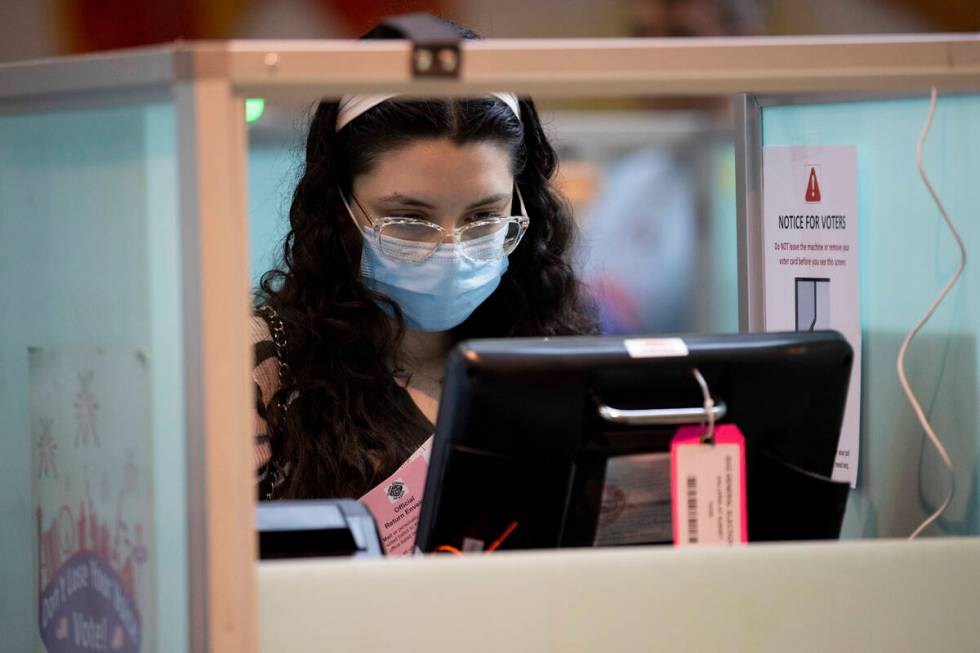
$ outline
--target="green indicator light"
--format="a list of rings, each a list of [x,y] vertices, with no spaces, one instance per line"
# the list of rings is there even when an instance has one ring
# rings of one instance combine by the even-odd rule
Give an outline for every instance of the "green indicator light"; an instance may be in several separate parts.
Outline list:
[[[255,123],[263,114],[265,106],[265,101],[261,98],[248,98],[245,102],[245,118],[247,123]]]

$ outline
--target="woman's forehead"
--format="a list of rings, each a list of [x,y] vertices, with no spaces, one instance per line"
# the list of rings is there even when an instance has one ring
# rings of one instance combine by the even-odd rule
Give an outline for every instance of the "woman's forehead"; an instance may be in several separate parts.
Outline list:
[[[382,198],[398,195],[437,201],[454,201],[477,196],[482,197],[509,191],[513,184],[509,154],[506,148],[493,142],[481,142],[458,145],[447,139],[427,139],[414,141],[379,156],[370,170],[354,179],[354,193],[366,200],[377,201]]]

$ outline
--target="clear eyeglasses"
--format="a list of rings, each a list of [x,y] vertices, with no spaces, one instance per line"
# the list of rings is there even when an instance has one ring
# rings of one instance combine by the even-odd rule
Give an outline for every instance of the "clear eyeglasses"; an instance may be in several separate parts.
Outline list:
[[[387,216],[374,220],[352,194],[351,196],[367,219],[376,239],[378,249],[385,257],[398,262],[417,263],[427,260],[450,235],[463,255],[475,261],[488,261],[497,260],[509,255],[515,249],[526,232],[529,222],[519,188],[515,185],[520,214],[508,216],[503,215],[480,219],[450,230],[427,220],[409,217]],[[352,219],[358,224],[342,192],[341,197]]]

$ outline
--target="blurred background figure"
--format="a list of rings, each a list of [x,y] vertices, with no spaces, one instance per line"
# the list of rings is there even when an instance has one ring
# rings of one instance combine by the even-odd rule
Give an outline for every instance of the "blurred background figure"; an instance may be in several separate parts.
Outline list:
[[[673,123],[675,138],[631,151],[605,173],[597,196],[584,211],[580,271],[597,299],[603,333],[614,334],[737,330],[737,278],[735,244],[734,158],[729,101],[721,98],[662,98],[642,103],[653,120],[661,123],[668,134]],[[763,26],[761,7],[755,0],[634,0],[630,6],[636,37],[742,36],[761,33]]]
[[[634,36],[653,37],[671,37],[753,35],[763,31],[762,6],[758,0],[632,0],[629,4],[629,14],[635,26]]]

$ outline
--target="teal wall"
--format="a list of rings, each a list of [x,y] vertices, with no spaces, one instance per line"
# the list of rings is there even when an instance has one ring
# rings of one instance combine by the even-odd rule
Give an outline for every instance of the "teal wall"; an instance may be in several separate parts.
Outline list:
[[[921,317],[957,265],[959,253],[915,167],[916,143],[928,111],[928,98],[765,107],[762,112],[763,146],[856,144],[857,150],[863,353],[861,443],[858,487],[851,495],[844,526],[844,537],[906,537],[942,501],[948,481],[944,466],[921,429],[896,379],[896,354],[906,332]],[[926,144],[924,158],[926,170],[943,203],[962,234],[972,259],[958,285],[912,344],[906,364],[911,385],[956,465],[956,492],[949,510],[926,534],[979,534],[977,471],[979,434],[978,423],[977,337],[980,332],[980,271],[975,262],[980,252],[980,96],[940,96],[935,119]]]
[[[707,297],[700,300],[704,312],[699,322],[700,330],[709,333],[737,333],[739,328],[738,311],[737,230],[735,155],[734,144],[724,143],[713,146],[710,155],[711,159],[710,172],[709,225],[705,240],[708,250],[702,255],[700,265],[704,279],[699,291]]]
[[[249,227],[251,276],[253,285],[257,285],[262,274],[276,265],[281,251],[281,244],[288,230],[288,215],[292,192],[299,175],[302,162],[300,145],[288,146],[284,144],[261,143],[251,145],[248,152]]]

